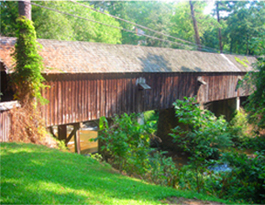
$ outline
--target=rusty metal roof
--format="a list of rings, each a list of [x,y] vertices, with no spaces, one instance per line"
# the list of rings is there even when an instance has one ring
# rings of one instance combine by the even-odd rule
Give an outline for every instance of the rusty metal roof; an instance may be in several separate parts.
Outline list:
[[[256,57],[210,53],[167,48],[149,47],[129,45],[118,45],[98,43],[74,41],[65,41],[38,39],[38,41],[43,47],[39,52],[43,59],[45,67],[44,73],[119,73],[142,72],[246,72],[253,69],[252,68],[251,64],[256,61]],[[3,62],[7,72],[12,72],[12,68],[14,63],[10,55],[15,44],[16,38],[8,37],[0,37],[0,61]]]

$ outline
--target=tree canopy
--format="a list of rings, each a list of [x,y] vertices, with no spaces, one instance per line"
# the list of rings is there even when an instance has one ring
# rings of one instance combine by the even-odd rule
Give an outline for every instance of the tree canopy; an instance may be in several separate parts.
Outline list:
[[[73,40],[99,42],[118,44],[116,43],[163,47],[167,47],[187,49],[187,42],[180,41],[175,38],[178,38],[188,41],[194,44],[188,49],[196,49],[194,32],[189,2],[164,2],[160,1],[156,2],[118,1],[104,1],[82,2],[84,4],[126,20],[152,29],[161,33],[159,34],[132,24],[127,23],[94,11],[72,2],[60,2],[62,1],[50,2],[36,2],[41,5],[82,17],[129,30],[130,32],[109,27],[108,26],[77,18],[32,5],[32,19],[36,28],[37,37],[42,38],[62,40]],[[220,52],[220,47],[219,36],[222,36],[221,40],[221,44],[225,53],[231,53],[253,55],[257,53],[252,39],[264,38],[265,28],[265,1],[217,1],[214,9],[211,15],[203,13],[207,2],[193,2],[194,12],[198,27],[199,37],[204,51],[216,52]],[[16,24],[15,20],[18,16],[18,2],[4,1],[0,2],[1,12],[1,35],[8,36],[14,36],[16,28]],[[143,36],[143,34],[162,39],[162,40],[153,39]],[[184,44],[183,46],[163,40],[167,40]],[[217,13],[220,15],[217,20]],[[167,36],[160,34],[165,33]],[[169,37],[169,35],[173,36],[174,38]]]
[[[95,23],[68,15],[66,15],[49,10],[39,7],[32,5],[32,20],[33,20],[37,35],[37,38],[51,39],[64,40],[69,40],[86,41],[99,42],[110,43],[114,44],[121,43],[121,30],[105,26],[101,24]],[[97,21],[114,26],[120,27],[119,22],[112,18],[107,16],[90,10],[84,7],[74,4],[70,2],[61,2],[63,1],[49,2],[46,1],[42,2],[37,2],[37,4],[75,15],[92,20]],[[16,25],[15,21],[18,16],[18,2],[8,2],[0,2],[1,10],[1,21],[2,27],[1,34],[7,36],[15,36]],[[84,4],[88,4],[86,1]]]

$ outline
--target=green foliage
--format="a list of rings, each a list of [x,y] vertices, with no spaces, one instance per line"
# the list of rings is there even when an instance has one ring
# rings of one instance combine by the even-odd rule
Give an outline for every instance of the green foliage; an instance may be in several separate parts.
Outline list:
[[[256,85],[254,87],[253,93],[249,96],[248,101],[248,103],[246,109],[250,114],[250,122],[253,122],[257,124],[257,128],[260,129],[264,129],[265,127],[265,58],[264,56],[259,58],[258,57],[258,61],[255,66],[256,70],[254,72],[248,73],[247,77],[246,78],[252,85]]]
[[[259,55],[261,56],[263,55],[264,57],[265,53],[265,39],[264,41],[265,32],[261,33],[260,33],[258,37],[256,37],[252,38],[250,42],[250,46],[254,52],[255,55]]]
[[[232,167],[232,171],[227,173],[227,175],[222,180],[227,183],[222,183],[222,188],[220,191],[220,195],[224,198],[228,198],[243,199],[251,203],[261,203],[261,204],[265,203],[265,158],[263,152],[257,152],[254,158],[249,158],[246,154],[230,153],[226,153],[222,155],[223,161],[228,163]]]
[[[153,129],[150,128],[150,121],[143,125],[139,125],[136,120],[137,115],[133,114],[130,115],[124,114],[120,116],[114,116],[113,125],[109,126],[109,124],[105,117],[101,118],[99,123],[100,131],[98,139],[103,146],[100,147],[104,154],[109,154],[114,160],[112,163],[118,167],[120,171],[124,171],[129,174],[135,174],[148,181],[165,186],[174,186],[174,182],[177,171],[175,164],[172,159],[164,156],[164,152],[153,151],[149,146],[149,136],[153,133]],[[145,117],[151,120],[157,117],[154,114]]]
[[[176,117],[179,117],[179,122],[189,126],[184,129],[178,126],[172,130],[175,133],[170,134],[173,138],[176,143],[177,141],[177,146],[192,155],[191,160],[196,161],[200,160],[203,161],[210,158],[218,158],[219,154],[219,149],[231,145],[231,140],[227,131],[227,123],[223,117],[216,118],[213,113],[207,110],[202,110],[199,106],[194,98],[187,98],[185,97],[184,101],[178,99],[174,104],[176,112]]]
[[[102,42],[107,43],[115,44],[121,42],[121,30],[105,26],[82,19],[76,18],[72,16],[66,15],[32,5],[32,19],[34,23],[36,31],[37,38],[50,39],[62,40]],[[118,27],[120,27],[119,22],[112,18],[107,16],[90,10],[79,5],[77,5],[71,2],[61,1],[55,1],[51,2],[47,1],[38,1],[37,4],[49,7],[57,10],[62,11],[85,18],[97,21]],[[15,36],[15,32],[17,29],[16,20],[18,16],[18,2],[12,1],[0,1],[1,15],[1,35],[8,36]],[[89,5],[89,2],[83,2],[81,3]]]
[[[227,128],[228,124],[222,116],[218,118],[214,116],[212,112],[205,110],[200,109],[199,105],[194,98],[189,98],[185,97],[183,101],[182,100],[178,100],[173,104],[175,108],[176,112],[176,117],[178,117],[180,123],[184,124],[185,128],[182,126],[178,126],[171,130],[174,132],[170,134],[173,138],[179,148],[190,154],[190,168],[195,171],[196,175],[196,190],[199,192],[204,190],[204,184],[203,173],[206,169],[209,163],[209,159],[218,159],[220,156],[220,149],[227,147],[232,144]]]
[[[13,54],[12,54],[16,62],[14,69],[14,73],[12,75],[12,81],[15,86],[16,90],[16,98],[22,101],[32,100],[36,98],[42,102],[45,101],[41,95],[41,89],[45,87],[42,83],[45,80],[41,74],[43,67],[42,59],[38,53],[38,46],[36,39],[36,35],[34,27],[32,21],[28,20],[23,17],[17,19],[18,30],[17,31],[17,41],[15,45],[15,50]]]
[[[146,167],[148,163],[148,155],[149,135],[146,130],[144,125],[139,125],[136,119],[136,115],[134,114],[130,115],[130,116],[125,113],[120,117],[115,115],[114,121],[112,126],[109,126],[107,121],[105,117],[101,117],[99,125],[100,130],[98,138],[103,145],[100,147],[102,151],[110,154],[114,159],[114,163],[118,165],[120,171],[125,170],[129,173],[136,172],[134,173],[140,174],[144,173]]]
[[[253,47],[249,46],[252,38],[256,37],[260,37],[260,33],[264,33],[265,27],[264,20],[265,22],[265,4],[263,1],[257,2],[259,1],[240,1],[236,2],[228,1],[224,3],[224,10],[230,12],[230,13],[227,17],[223,17],[226,22],[227,26],[223,34],[224,38],[224,42],[228,44],[230,52],[244,54],[249,54],[253,55],[254,53]]]
[[[153,110],[149,111],[144,112],[144,119],[148,133],[155,134],[157,130],[157,123],[159,115],[158,112],[157,112]]]
[[[236,112],[236,114],[230,122],[229,125],[229,133],[231,137],[231,139],[236,147],[243,147],[250,148],[250,142],[253,137],[249,127],[251,126],[248,122],[248,114],[242,109],[240,109],[240,110]]]
[[[33,6],[32,18],[36,26],[36,30],[38,38],[65,40],[85,41],[96,42],[101,42],[115,44],[120,43],[121,37],[121,30],[109,27],[96,23],[91,22],[83,19],[76,18],[72,16],[60,14],[49,10]],[[59,1],[51,2],[45,1],[47,2],[38,2],[38,4],[49,7],[85,18],[111,25],[118,27],[120,27],[119,22],[112,18],[108,16],[89,10],[89,9],[73,3],[71,2],[61,2]],[[89,2],[82,2],[82,4],[86,4],[89,6]]]
[[[179,3],[174,5],[174,11],[170,18],[171,25],[170,26],[170,34],[175,37],[187,40],[191,42],[195,43],[194,35],[194,31],[193,24],[190,12],[190,7],[189,2],[181,2]],[[195,16],[197,21],[199,33],[200,38],[202,43],[207,46],[210,46],[214,48],[219,45],[218,44],[218,39],[216,35],[216,29],[217,29],[219,25],[217,21],[212,16],[203,14],[203,10],[205,9],[206,3],[204,2],[193,2],[195,10]],[[177,48],[177,46],[173,44],[172,46]],[[213,50],[209,51],[213,53]],[[213,41],[214,43],[210,42]]]
[[[150,160],[150,167],[145,175],[145,178],[150,181],[156,184],[158,184],[166,186],[175,187],[176,182],[176,178],[178,171],[175,164],[172,159],[173,158],[164,156],[165,152],[159,151],[161,152],[156,151],[154,154],[149,156]]]
[[[198,173],[193,169],[192,165],[185,165],[177,172],[176,177],[175,185],[178,189],[183,190],[196,190],[200,189],[201,192],[218,197],[225,199],[232,199],[237,202],[256,203],[263,204],[265,200],[265,195],[263,194],[265,190],[265,174],[265,162],[264,153],[260,152],[255,154],[255,158],[250,158],[244,154],[239,154],[235,152],[228,152],[224,153],[219,161],[215,161],[215,164],[221,164],[223,163],[228,164],[231,170],[229,171],[212,171],[208,169],[204,170],[204,172],[199,173],[200,182],[198,187]]]
[[[16,35],[16,20],[18,17],[18,1],[1,1],[0,4],[0,11],[1,9],[0,16],[0,21],[1,29],[0,31],[1,35],[6,36],[10,36],[12,37]]]

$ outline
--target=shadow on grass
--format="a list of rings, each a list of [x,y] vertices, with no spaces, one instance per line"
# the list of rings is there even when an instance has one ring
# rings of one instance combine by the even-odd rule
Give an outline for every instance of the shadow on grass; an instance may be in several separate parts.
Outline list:
[[[148,184],[142,182],[113,172],[109,166],[104,166],[90,158],[75,154],[62,152],[44,147],[30,144],[1,143],[1,203],[43,203],[47,204],[60,203],[75,203],[104,204],[127,204],[129,203],[142,204],[159,203],[158,199],[170,196],[178,196],[177,191],[172,189]]]

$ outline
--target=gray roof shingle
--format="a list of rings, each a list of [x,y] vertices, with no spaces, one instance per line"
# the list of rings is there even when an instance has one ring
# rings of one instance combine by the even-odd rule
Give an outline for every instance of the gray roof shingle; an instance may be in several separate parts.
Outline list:
[[[176,49],[138,46],[130,45],[118,45],[99,43],[72,41],[65,41],[38,39],[38,41],[43,47],[39,52],[42,57],[46,68],[44,72],[47,73],[120,73],[143,72],[246,72],[252,70],[251,64],[256,61],[256,57],[230,55],[224,54],[209,53]],[[11,50],[14,46],[16,38],[8,37],[0,37],[0,59],[4,64],[8,71],[12,73],[13,62],[10,56]],[[236,58],[244,61],[246,65],[242,65]]]

